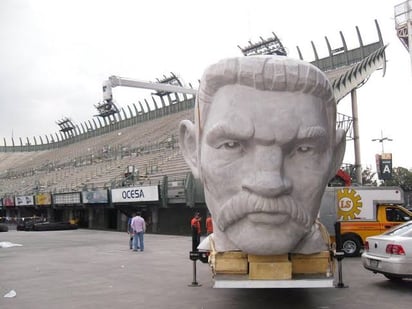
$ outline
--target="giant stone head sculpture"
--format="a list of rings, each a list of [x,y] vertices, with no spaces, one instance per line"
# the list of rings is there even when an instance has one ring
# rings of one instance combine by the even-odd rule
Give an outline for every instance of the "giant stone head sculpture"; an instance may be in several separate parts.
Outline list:
[[[195,177],[200,178],[204,186],[206,202],[214,223],[214,240],[217,251],[241,250],[247,253],[265,255],[293,252],[312,253],[325,250],[325,243],[315,221],[317,217],[323,192],[329,180],[334,176],[342,161],[345,147],[345,131],[336,128],[336,105],[331,86],[325,74],[311,64],[281,56],[255,56],[225,59],[207,68],[202,77],[195,107],[195,123],[185,120],[180,123],[180,144],[183,154]]]

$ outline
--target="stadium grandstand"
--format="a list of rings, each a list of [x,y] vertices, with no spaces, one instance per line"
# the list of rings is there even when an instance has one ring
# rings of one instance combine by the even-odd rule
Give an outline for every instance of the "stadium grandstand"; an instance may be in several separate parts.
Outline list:
[[[159,189],[159,198],[155,201],[150,201],[141,205],[129,205],[125,203],[120,206],[120,214],[129,215],[138,208],[145,212],[154,232],[158,231],[156,218],[146,212],[148,208],[171,207],[175,204],[186,204],[185,193],[190,176],[189,169],[184,161],[177,144],[178,124],[181,119],[193,119],[194,97],[187,98],[183,101],[176,101],[177,95],[174,100],[161,108],[133,115],[126,116],[101,127],[83,131],[66,139],[35,145],[3,146],[0,153],[0,192],[3,216],[14,217],[44,216],[51,220],[79,220],[80,226],[102,228],[117,228],[125,224],[118,219],[117,209],[112,205],[108,195],[108,189],[153,186]],[[85,200],[86,192],[98,192],[99,196],[105,196],[101,202]],[[59,196],[73,195],[69,201],[57,204]],[[46,200],[45,204],[38,203],[40,196],[42,201]],[[45,194],[51,194],[50,198],[43,198]],[[31,202],[17,204],[22,200]],[[190,218],[192,210],[186,214]],[[26,199],[25,196],[35,197]]]
[[[193,120],[195,96],[164,92],[153,93],[162,102],[158,105],[152,95],[153,103],[151,110],[147,101],[127,107],[128,115],[124,109],[100,104],[96,108],[105,114],[79,125],[74,124],[68,117],[56,122],[60,127],[60,132],[24,142],[21,138],[17,144],[13,139],[11,145],[0,145],[0,217],[15,218],[38,216],[51,221],[76,221],[80,227],[125,231],[128,216],[140,209],[148,224],[148,232],[158,233],[190,234],[189,221],[194,211],[199,211],[205,219],[207,209],[204,201],[203,190],[199,182],[194,179],[178,147],[178,123],[185,118]],[[332,50],[328,42],[329,56],[320,60],[313,44],[315,59],[312,63],[322,69],[330,78],[338,100],[351,93],[365,82],[371,73],[384,65],[384,47],[379,29],[376,23],[380,41],[364,46],[357,28],[360,46],[353,50],[348,50],[342,34],[342,46]],[[269,54],[286,55],[286,51],[274,33],[274,38],[265,39],[241,49],[244,56],[256,54]],[[348,137],[352,136],[352,117],[340,114],[338,121],[348,132]],[[176,84],[176,77],[173,73],[171,78],[156,81]]]

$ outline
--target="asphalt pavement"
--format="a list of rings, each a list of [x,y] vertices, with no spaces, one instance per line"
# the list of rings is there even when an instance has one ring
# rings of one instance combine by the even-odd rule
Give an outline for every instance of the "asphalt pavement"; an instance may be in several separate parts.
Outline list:
[[[207,264],[197,263],[196,287],[191,286],[194,280],[193,273],[193,262],[188,259],[191,246],[191,237],[145,234],[145,252],[130,251],[127,233],[80,229],[67,231],[28,232],[12,230],[0,233],[0,242],[22,245],[0,249],[0,308],[34,309],[99,308],[133,309],[144,308],[205,308],[245,308],[250,309],[254,308],[355,309],[385,309],[390,308],[409,309],[412,305],[412,281],[397,283],[392,282],[380,275],[376,275],[362,268],[360,258],[346,258],[343,262],[343,281],[347,288],[299,289],[214,289],[210,270]]]

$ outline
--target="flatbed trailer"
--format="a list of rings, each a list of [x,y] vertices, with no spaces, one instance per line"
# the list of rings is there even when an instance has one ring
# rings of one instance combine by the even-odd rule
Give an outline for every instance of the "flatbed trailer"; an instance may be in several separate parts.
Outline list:
[[[223,275],[219,274],[214,276],[213,283],[213,288],[332,288],[336,286],[334,277],[328,278],[324,278],[313,276],[304,276],[292,279],[286,280],[253,280],[249,279],[247,275]]]
[[[241,275],[239,274],[221,274],[215,273],[212,277],[213,283],[212,287],[217,289],[222,288],[259,288],[310,288],[343,288],[348,287],[343,283],[342,272],[342,261],[344,257],[344,251],[333,251],[333,258],[335,262],[330,274],[294,274],[291,279],[250,279],[248,274]],[[196,275],[196,264],[198,260],[205,264],[209,263],[208,259],[209,253],[205,251],[191,251],[189,256],[193,263],[193,280],[191,286],[202,286],[197,282]]]

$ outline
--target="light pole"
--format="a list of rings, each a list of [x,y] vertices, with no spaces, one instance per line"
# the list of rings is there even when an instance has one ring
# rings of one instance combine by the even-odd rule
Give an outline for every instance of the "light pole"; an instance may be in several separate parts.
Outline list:
[[[383,137],[383,133],[381,130],[381,138],[376,138],[371,140],[374,141],[376,141],[381,143],[382,152],[381,152],[383,155],[384,151],[384,141],[392,141],[394,140],[387,137]]]

